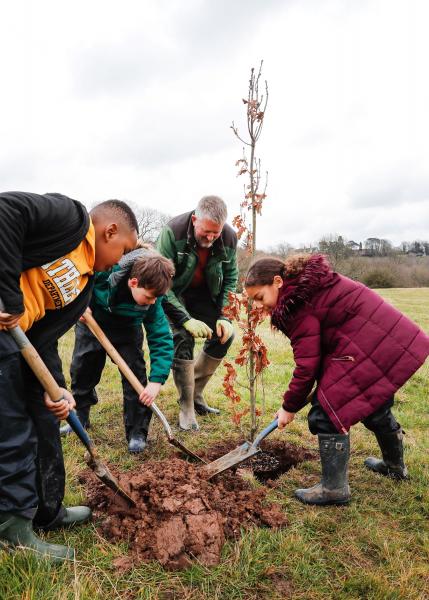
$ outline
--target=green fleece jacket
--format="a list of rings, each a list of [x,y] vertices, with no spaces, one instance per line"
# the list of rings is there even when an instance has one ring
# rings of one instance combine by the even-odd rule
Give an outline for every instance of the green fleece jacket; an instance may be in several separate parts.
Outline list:
[[[174,351],[172,335],[169,324],[164,312],[162,302],[165,297],[159,297],[153,305],[140,306],[134,300],[128,286],[128,281],[133,263],[139,257],[149,252],[145,249],[139,249],[125,255],[118,264],[109,272],[100,272],[96,273],[94,289],[90,305],[95,318],[100,324],[112,327],[138,327],[143,324],[145,330],[150,356],[150,370],[149,381],[157,382],[164,384],[168,377],[172,363]]]
[[[192,281],[198,262],[198,256],[193,224],[191,218],[195,211],[191,211],[175,217],[163,228],[157,241],[157,248],[160,253],[173,261],[176,271],[171,289],[168,293],[165,305],[168,316],[176,326],[181,325],[191,318],[180,298],[181,294],[187,289]],[[221,315],[223,307],[229,303],[228,296],[230,291],[235,293],[238,277],[237,256],[237,235],[229,225],[225,223],[220,237],[214,242],[205,270],[205,280],[213,301],[219,308],[220,318],[226,318]]]

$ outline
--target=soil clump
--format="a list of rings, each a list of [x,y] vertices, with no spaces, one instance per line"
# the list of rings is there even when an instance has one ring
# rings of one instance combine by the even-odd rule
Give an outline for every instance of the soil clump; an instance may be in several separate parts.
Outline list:
[[[240,535],[240,529],[258,526],[277,528],[286,526],[288,520],[278,504],[265,502],[268,489],[257,488],[232,473],[225,473],[208,482],[199,465],[188,463],[179,458],[159,461],[145,461],[138,470],[120,473],[112,469],[120,484],[134,498],[137,507],[130,507],[127,501],[116,495],[102,484],[89,469],[81,473],[81,481],[85,484],[89,506],[93,509],[95,517],[101,520],[100,527],[103,534],[111,540],[128,542],[134,562],[157,560],[167,569],[182,569],[188,567],[194,559],[206,566],[213,566],[219,563],[222,548],[226,539],[234,539]]]

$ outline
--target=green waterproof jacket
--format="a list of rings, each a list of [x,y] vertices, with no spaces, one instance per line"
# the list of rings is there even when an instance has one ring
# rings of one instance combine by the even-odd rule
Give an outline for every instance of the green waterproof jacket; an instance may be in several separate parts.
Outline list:
[[[128,281],[131,269],[136,259],[149,251],[145,249],[139,249],[125,255],[118,264],[109,272],[100,272],[96,273],[94,289],[90,305],[95,318],[101,325],[105,324],[114,327],[138,327],[144,325],[150,356],[150,370],[149,381],[157,382],[164,384],[168,377],[173,359],[174,350],[171,330],[163,309],[163,301],[165,297],[159,297],[153,305],[140,306],[134,301],[128,286]]]
[[[157,241],[157,248],[160,253],[173,261],[176,270],[171,290],[167,293],[168,315],[176,326],[181,325],[191,318],[180,298],[181,294],[188,288],[193,278],[198,262],[197,246],[194,234],[194,229],[191,217],[195,213],[193,211],[176,216],[163,228]],[[219,309],[220,317],[223,307],[229,303],[228,296],[229,292],[235,292],[238,278],[237,255],[237,237],[235,232],[229,225],[225,223],[221,236],[214,242],[205,270],[205,279],[212,298]]]

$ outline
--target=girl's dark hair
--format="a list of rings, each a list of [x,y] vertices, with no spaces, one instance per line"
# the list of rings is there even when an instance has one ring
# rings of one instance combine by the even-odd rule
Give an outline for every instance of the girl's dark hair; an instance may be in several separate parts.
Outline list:
[[[302,253],[289,256],[284,260],[273,257],[266,257],[257,259],[249,268],[245,278],[245,287],[259,286],[264,285],[271,285],[276,275],[280,276],[284,279],[295,276],[303,270],[311,255]]]
[[[166,294],[172,286],[172,279],[175,273],[175,269],[171,260],[153,251],[145,255],[140,258],[136,259],[130,273],[130,278],[137,278],[138,282],[138,287],[143,287],[147,289],[154,290],[155,296],[160,296]]]

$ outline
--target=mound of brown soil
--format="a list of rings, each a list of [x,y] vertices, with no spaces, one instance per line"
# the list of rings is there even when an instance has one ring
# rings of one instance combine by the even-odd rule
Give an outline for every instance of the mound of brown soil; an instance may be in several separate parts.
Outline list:
[[[97,517],[101,519],[101,530],[108,539],[129,542],[131,553],[136,561],[157,560],[168,569],[180,569],[189,566],[192,560],[196,560],[207,566],[215,565],[219,562],[222,547],[226,539],[239,537],[240,528],[248,528],[255,525],[277,528],[287,525],[287,518],[278,505],[264,502],[267,488],[254,489],[249,483],[231,473],[225,473],[208,482],[200,467],[174,457],[168,460],[144,462],[138,470],[117,475],[122,487],[129,492],[138,506],[130,508],[127,502],[102,485],[90,471],[85,471],[80,478],[86,485],[89,504]]]

